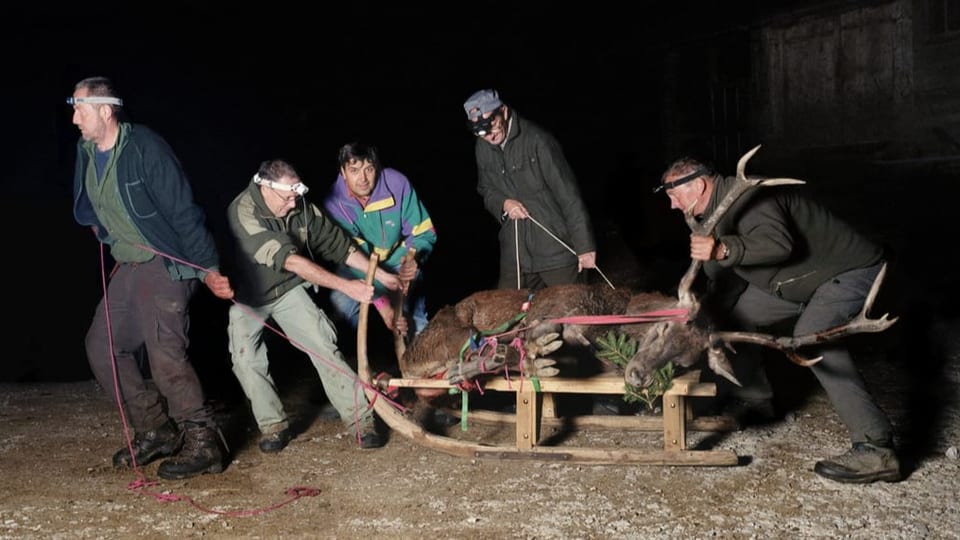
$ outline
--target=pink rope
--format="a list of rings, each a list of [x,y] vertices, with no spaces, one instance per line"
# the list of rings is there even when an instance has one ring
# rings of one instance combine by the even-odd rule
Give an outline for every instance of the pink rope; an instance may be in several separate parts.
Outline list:
[[[290,338],[277,328],[268,324],[266,320],[259,317],[247,307],[233,299],[230,300],[251,317],[261,322],[264,327],[270,330],[308,354],[317,359],[336,371],[353,378],[355,385],[360,385],[380,395],[398,410],[403,411],[407,410],[401,404],[382,393],[374,386],[361,380],[357,374],[351,370],[340,367],[309,348]],[[155,254],[205,272],[212,272],[212,270],[198,266],[168,254],[160,252],[148,246],[136,244],[141,248]],[[358,426],[356,431],[358,446],[362,434],[359,429],[359,412],[354,413],[354,425]],[[355,412],[359,410],[356,392],[354,398]],[[372,407],[372,402],[367,405],[367,411]]]
[[[157,481],[148,481],[137,463],[133,449],[121,393],[114,350],[112,328],[107,291],[108,287],[104,249],[104,243],[99,243],[104,308],[113,375],[114,390],[124,434],[132,466],[138,478],[128,485],[128,489],[142,495],[152,496],[160,502],[186,501],[197,509],[208,513],[238,517],[243,517],[257,515],[280,508],[300,498],[316,496],[320,493],[317,488],[297,486],[285,490],[288,499],[261,509],[225,512],[203,507],[190,497],[147,491],[146,488],[156,485]],[[139,244],[138,247],[196,269],[206,272],[213,271]],[[382,394],[374,387],[360,380],[355,373],[349,372],[355,380],[373,390],[378,395]],[[262,320],[264,326],[293,343],[295,342]],[[326,359],[300,345],[301,350],[308,351],[312,356],[329,363]],[[387,401],[402,409],[399,404],[384,396]],[[245,310],[244,306],[232,300],[236,305]],[[258,319],[258,317],[247,310],[248,314]],[[360,439],[358,426],[358,445]],[[338,368],[331,363],[330,367]],[[355,400],[355,411],[358,405]],[[356,420],[358,424],[358,414]]]
[[[317,496],[320,492],[317,488],[298,486],[286,489],[285,493],[288,497],[287,499],[266,507],[251,510],[221,511],[202,506],[189,496],[183,496],[149,490],[147,488],[158,484],[158,482],[152,482],[141,479],[130,483],[127,489],[141,495],[150,496],[161,502],[174,502],[185,501],[195,508],[207,513],[235,517],[246,517],[263,514],[277,509],[291,503],[300,498]]]
[[[101,278],[103,293],[103,301],[105,318],[113,379],[115,399],[117,404],[125,441],[131,460],[131,464],[134,471],[141,480],[145,478],[136,460],[124,407],[117,370],[117,364],[114,350],[112,328],[108,298],[108,285],[105,258],[103,244],[99,243],[99,251],[101,267]]]

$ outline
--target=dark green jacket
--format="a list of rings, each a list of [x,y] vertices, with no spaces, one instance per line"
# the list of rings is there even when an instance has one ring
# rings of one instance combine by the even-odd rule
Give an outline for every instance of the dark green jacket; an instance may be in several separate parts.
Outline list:
[[[300,276],[283,268],[289,254],[296,253],[316,261],[318,257],[335,264],[342,263],[356,246],[340,226],[321,212],[319,208],[302,198],[298,199],[298,205],[283,218],[276,217],[268,208],[257,185],[252,182],[232,201],[228,209],[228,221],[236,241],[236,267],[230,278],[239,302],[256,307],[277,300],[287,292],[305,282]]]
[[[116,159],[116,174],[120,197],[132,224],[151,247],[159,252],[207,269],[218,270],[218,254],[212,234],[206,226],[204,212],[194,201],[190,184],[172,149],[157,133],[142,125],[121,122],[119,136],[114,148],[119,154]],[[98,240],[109,245],[114,241],[97,217],[85,188],[86,167],[92,167],[93,143],[81,140],[77,143],[77,158],[75,163],[73,212],[76,220],[80,225],[97,226]],[[164,256],[164,262],[173,279],[203,278],[204,272]]]
[[[832,213],[824,206],[804,196],[800,187],[760,187],[742,197],[718,223],[715,234],[729,249],[728,259],[705,262],[704,271],[713,278],[721,268],[731,268],[743,279],[770,293],[794,302],[806,302],[820,285],[839,274],[850,270],[872,266],[883,259],[883,251],[879,246]],[[735,181],[734,177],[719,178],[703,216],[710,216]]]
[[[533,218],[579,254],[596,250],[590,218],[581,197],[577,180],[556,139],[537,125],[522,118],[514,111],[512,115],[512,125],[503,149],[477,138],[475,152],[479,178],[477,189],[486,208],[502,226],[499,233],[501,266],[514,266],[516,261],[514,223],[512,219],[502,219],[503,202],[507,199],[515,199],[523,203]],[[521,272],[539,272],[577,264],[577,257],[569,251],[531,220],[519,220],[519,252]]]

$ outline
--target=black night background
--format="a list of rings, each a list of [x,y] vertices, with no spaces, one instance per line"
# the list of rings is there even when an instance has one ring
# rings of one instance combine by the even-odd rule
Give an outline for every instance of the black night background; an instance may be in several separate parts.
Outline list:
[[[729,3],[659,2],[616,8],[601,2],[565,7],[549,2],[446,3],[430,8],[397,3],[360,2],[303,6],[274,2],[253,9],[227,3],[170,1],[16,6],[5,8],[4,61],[8,110],[13,117],[3,183],[10,213],[5,275],[11,301],[5,329],[7,350],[0,381],[73,380],[88,378],[82,340],[101,290],[99,249],[91,234],[72,220],[70,190],[77,132],[64,101],[78,79],[97,74],[114,78],[131,118],[160,132],[177,152],[219,242],[226,242],[224,209],[264,159],[285,158],[297,167],[316,197],[336,178],[336,148],[357,137],[378,145],[385,162],[409,175],[434,218],[440,240],[429,266],[431,310],[494,284],[496,276],[496,227],[476,195],[472,137],[465,128],[462,101],[477,88],[496,87],[506,103],[556,134],[579,178],[601,244],[600,269],[632,256],[646,269],[637,284],[669,291],[687,264],[685,227],[666,199],[649,193],[665,165],[682,153],[700,155],[733,174],[737,156],[763,143],[747,172],[805,178],[844,215],[868,228],[890,248],[895,265],[890,305],[926,317],[954,310],[955,292],[941,289],[957,258],[949,221],[959,145],[952,130],[957,107],[915,107],[913,123],[930,124],[930,115],[943,118],[938,147],[905,146],[889,133],[838,135],[836,121],[815,116],[772,130],[757,118],[772,108],[755,83],[770,65],[754,65],[760,29],[802,24],[805,16],[829,17],[852,2]],[[203,290],[194,302],[193,355],[215,372],[229,368],[225,331],[226,305]],[[731,100],[715,92],[734,80],[741,93]],[[785,97],[800,92],[797,80],[776,89]],[[914,102],[924,98],[919,74],[914,82]],[[818,137],[799,137],[811,128],[823,129]],[[718,115],[733,115],[737,122],[719,122]],[[957,88],[952,78],[936,88]]]

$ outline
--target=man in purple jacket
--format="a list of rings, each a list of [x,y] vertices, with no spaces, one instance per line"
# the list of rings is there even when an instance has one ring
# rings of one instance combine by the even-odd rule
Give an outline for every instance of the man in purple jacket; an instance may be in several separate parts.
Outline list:
[[[406,176],[394,169],[382,167],[376,148],[360,142],[351,142],[340,148],[338,156],[340,172],[323,203],[326,213],[350,234],[365,254],[376,253],[379,257],[381,266],[389,272],[398,274],[402,282],[407,284],[403,307],[404,316],[412,319],[414,334],[418,333],[426,326],[428,319],[422,284],[422,265],[432,252],[437,236],[430,216]],[[379,283],[375,283],[376,289],[373,303],[389,328],[402,331],[410,326],[405,320],[395,327],[394,317],[400,317],[391,308],[390,294]],[[356,328],[358,321],[359,303],[335,289],[331,294],[331,303],[340,317]],[[337,273],[350,279],[363,278],[362,272],[341,264],[337,269]],[[413,257],[405,257],[412,249]]]

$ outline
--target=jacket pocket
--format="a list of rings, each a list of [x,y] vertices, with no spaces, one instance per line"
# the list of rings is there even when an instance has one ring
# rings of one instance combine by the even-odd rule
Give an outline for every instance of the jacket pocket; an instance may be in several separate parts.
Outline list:
[[[130,211],[136,218],[150,218],[156,216],[158,212],[141,178],[135,180],[124,184],[125,196],[129,202]]]

